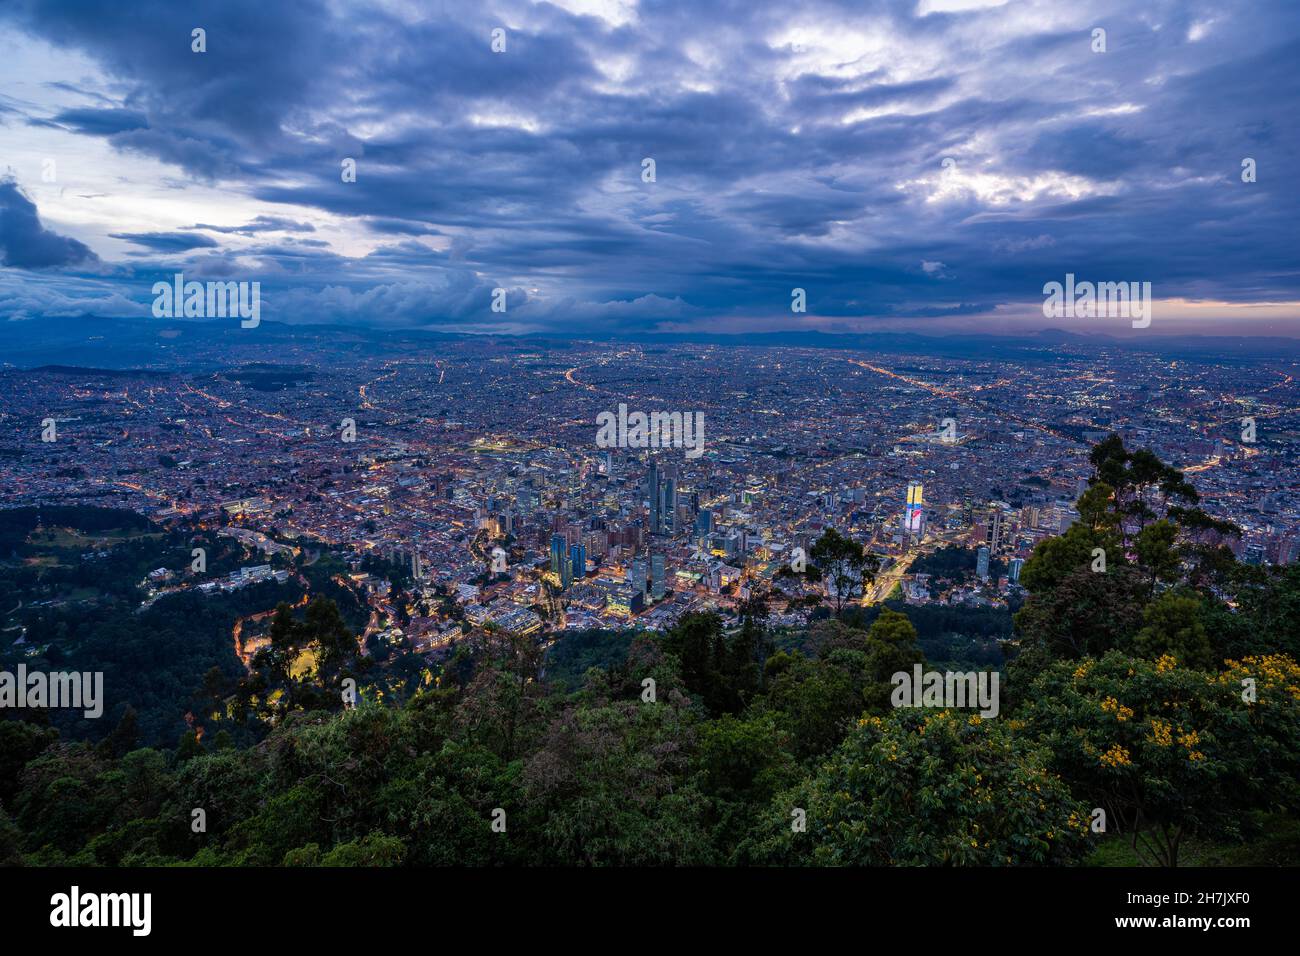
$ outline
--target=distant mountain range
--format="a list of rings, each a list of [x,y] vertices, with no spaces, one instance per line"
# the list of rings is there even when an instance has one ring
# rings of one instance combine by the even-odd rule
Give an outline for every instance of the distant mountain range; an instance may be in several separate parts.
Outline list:
[[[834,334],[815,331],[794,331],[736,334],[670,334],[646,333],[641,335],[610,337],[610,341],[631,341],[641,343],[689,343],[762,347],[774,346],[849,349],[908,354],[929,353],[948,357],[975,356],[985,357],[1015,353],[1032,353],[1041,359],[1048,349],[1057,355],[1072,348],[1091,351],[1101,348],[1114,348],[1163,354],[1223,358],[1300,357],[1300,339],[1277,337],[1158,335],[1121,338],[1100,334],[1086,335],[1058,329],[1047,329],[1021,335],[964,334],[934,335],[895,332]]]
[[[792,347],[860,350],[885,354],[930,355],[948,358],[1013,359],[1020,361],[1050,361],[1064,356],[1113,349],[1219,362],[1300,357],[1300,339],[1276,337],[1160,335],[1120,338],[1050,329],[1023,335],[928,335],[899,332],[836,334],[813,331],[791,331],[747,334],[665,333],[620,334],[600,337],[552,334],[487,336],[412,329],[393,330],[359,326],[288,324],[265,321],[255,330],[242,330],[230,320],[188,321],[80,317],[58,320],[0,321],[0,367],[78,366],[111,369],[141,368],[214,367],[249,361],[302,361],[302,346],[321,345],[323,365],[361,355],[400,354],[452,341],[467,341],[504,351],[561,350],[582,342],[604,341],[648,345],[700,344],[733,347]]]

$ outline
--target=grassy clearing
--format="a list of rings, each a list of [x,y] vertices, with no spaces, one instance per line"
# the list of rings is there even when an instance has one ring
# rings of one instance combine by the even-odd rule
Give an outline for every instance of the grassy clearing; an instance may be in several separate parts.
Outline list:
[[[1300,819],[1280,814],[1255,814],[1251,822],[1260,828],[1259,834],[1241,843],[1220,843],[1189,838],[1179,853],[1179,867],[1293,866],[1300,857]],[[1126,836],[1116,834],[1108,837],[1086,861],[1084,865],[1106,867],[1134,867],[1146,865],[1136,856]]]
[[[133,540],[160,539],[164,536],[159,532],[146,533],[134,532],[128,529],[110,529],[89,534],[72,528],[62,527],[43,529],[28,536],[27,543],[38,549],[86,551],[102,549]]]

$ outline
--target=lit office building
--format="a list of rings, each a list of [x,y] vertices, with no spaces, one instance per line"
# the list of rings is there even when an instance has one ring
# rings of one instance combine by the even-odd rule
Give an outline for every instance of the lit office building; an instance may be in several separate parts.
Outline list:
[[[661,530],[661,489],[659,469],[656,461],[651,460],[648,471],[646,492],[650,511],[650,523],[649,530],[651,534],[658,534]]]
[[[647,563],[644,557],[636,557],[631,561],[628,576],[628,584],[639,593],[644,594],[647,589],[648,572]]]
[[[562,576],[563,568],[565,561],[567,542],[565,535],[556,533],[551,537],[550,556],[550,569],[552,573]]]
[[[924,507],[922,482],[909,482],[907,487],[905,511],[903,517],[903,532],[921,536],[924,531]]]
[[[1009,561],[1007,578],[1009,583],[1014,584],[1018,584],[1021,570],[1025,561],[1020,558],[1014,558]]]

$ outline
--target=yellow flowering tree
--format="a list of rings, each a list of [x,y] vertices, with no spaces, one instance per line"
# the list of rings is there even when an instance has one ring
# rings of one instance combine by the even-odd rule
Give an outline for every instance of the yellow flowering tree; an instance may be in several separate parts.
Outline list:
[[[767,818],[738,854],[742,862],[795,865],[1049,865],[1076,863],[1087,852],[1087,808],[1073,799],[1063,783],[1045,768],[1046,757],[999,719],[984,720],[968,711],[908,709],[860,719],[849,735],[809,779],[775,798]],[[802,819],[804,830],[794,825],[795,818]]]
[[[1088,805],[1105,808],[1110,830],[1124,833],[1140,857],[1161,865],[1177,866],[1179,851],[1189,833],[1221,838],[1237,835],[1245,810],[1300,805],[1300,666],[1283,654],[1230,662],[1223,673],[1209,673],[1184,667],[1170,654],[1153,661],[1130,658],[1114,650],[1101,658],[1055,663],[1036,677],[1023,708],[1016,715],[1052,754],[1050,765]]]

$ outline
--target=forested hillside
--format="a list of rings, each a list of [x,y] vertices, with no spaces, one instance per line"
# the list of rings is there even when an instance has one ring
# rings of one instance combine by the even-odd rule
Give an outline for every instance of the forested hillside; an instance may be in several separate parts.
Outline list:
[[[777,650],[761,601],[748,602],[738,623],[700,613],[657,635],[577,634],[559,640],[548,659],[533,641],[477,632],[442,668],[412,677],[412,694],[370,680],[345,621],[327,598],[277,612],[269,644],[237,687],[217,690],[205,735],[186,734],[175,749],[140,748],[128,720],[97,743],[65,741],[54,729],[11,718],[0,723],[0,861],[31,864],[431,865],[542,864],[1052,865],[1243,860],[1268,863],[1294,854],[1300,781],[1300,568],[1265,569],[1238,564],[1222,542],[1232,529],[1204,514],[1181,474],[1110,441],[1094,450],[1095,481],[1078,502],[1080,519],[1065,535],[1042,542],[1022,572],[1030,593],[1006,642],[1000,714],[989,720],[972,709],[894,707],[890,677],[925,661],[913,622],[895,608],[819,621]],[[290,665],[310,645],[319,665],[307,675]],[[260,728],[254,743],[237,747],[235,729]],[[350,679],[361,688],[356,707],[345,699]]]

